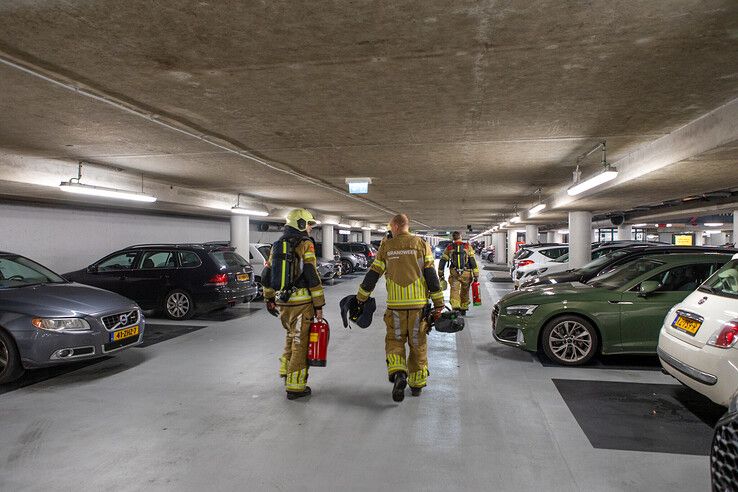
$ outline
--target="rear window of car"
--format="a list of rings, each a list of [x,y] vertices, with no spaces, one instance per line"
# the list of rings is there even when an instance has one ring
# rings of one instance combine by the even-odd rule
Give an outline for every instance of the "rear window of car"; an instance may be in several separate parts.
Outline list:
[[[335,247],[341,251],[346,252],[351,252],[351,246],[345,243],[337,243],[336,242]]]
[[[239,269],[245,266],[249,265],[248,261],[235,252],[229,251],[216,251],[210,253],[210,257],[214,260],[219,267],[229,269]]]
[[[268,261],[271,253],[271,246],[265,245],[257,248],[264,258],[264,259]]]
[[[514,256],[514,259],[524,259],[532,255],[533,254],[533,250],[525,249],[521,249],[523,250],[519,250]]]
[[[725,297],[738,298],[738,260],[731,260],[722,267],[701,286],[699,288],[700,291],[707,292]]]

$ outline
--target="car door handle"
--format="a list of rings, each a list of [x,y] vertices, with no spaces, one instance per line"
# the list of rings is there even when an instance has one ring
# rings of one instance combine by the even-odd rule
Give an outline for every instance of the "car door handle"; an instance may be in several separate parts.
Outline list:
[[[613,300],[609,300],[608,303],[618,305],[631,305],[634,303],[631,301],[625,301]]]

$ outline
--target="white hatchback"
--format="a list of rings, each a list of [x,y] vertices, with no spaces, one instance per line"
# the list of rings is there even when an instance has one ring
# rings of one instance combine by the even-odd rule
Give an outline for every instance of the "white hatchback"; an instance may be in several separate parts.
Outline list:
[[[667,372],[687,386],[706,396],[716,403],[727,407],[732,396],[738,389],[738,295],[738,253],[686,299],[672,308],[666,316],[659,336],[658,353],[662,365]]]

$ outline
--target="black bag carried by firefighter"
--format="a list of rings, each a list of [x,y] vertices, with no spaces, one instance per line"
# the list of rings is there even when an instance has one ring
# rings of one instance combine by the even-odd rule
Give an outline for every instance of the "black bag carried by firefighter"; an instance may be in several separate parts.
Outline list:
[[[291,295],[296,289],[299,277],[296,279],[296,264],[298,259],[295,253],[296,247],[302,242],[310,239],[306,237],[283,237],[272,244],[272,258],[270,284],[275,291],[282,302],[288,302]]]
[[[446,333],[456,333],[463,330],[465,325],[465,321],[462,315],[458,311],[452,310],[444,311],[438,319],[434,321],[431,314],[432,310],[429,304],[423,314],[427,313],[427,320],[430,325],[434,327],[437,332]]]
[[[451,246],[452,246],[452,250],[450,253],[450,264],[451,268],[461,271],[465,270],[467,266],[468,261],[468,257],[465,243],[458,243],[454,242]]]

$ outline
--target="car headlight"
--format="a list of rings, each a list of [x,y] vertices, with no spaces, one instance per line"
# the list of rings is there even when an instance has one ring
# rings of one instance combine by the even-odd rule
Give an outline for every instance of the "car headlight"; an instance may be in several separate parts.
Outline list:
[[[90,326],[86,320],[79,318],[60,318],[56,319],[50,318],[34,318],[32,321],[33,326],[39,329],[56,332],[71,331],[90,331]]]
[[[506,314],[510,315],[523,316],[527,316],[532,315],[535,310],[539,305],[513,305],[515,306],[510,306],[506,308]]]
[[[439,247],[436,246],[434,249],[435,252],[439,252],[441,251]]]

